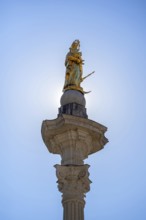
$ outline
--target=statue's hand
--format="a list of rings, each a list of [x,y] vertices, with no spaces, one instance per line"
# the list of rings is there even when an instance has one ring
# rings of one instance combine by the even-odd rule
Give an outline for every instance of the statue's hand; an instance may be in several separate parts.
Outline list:
[[[80,62],[81,64],[81,60],[77,58],[75,58],[75,62],[79,64]]]

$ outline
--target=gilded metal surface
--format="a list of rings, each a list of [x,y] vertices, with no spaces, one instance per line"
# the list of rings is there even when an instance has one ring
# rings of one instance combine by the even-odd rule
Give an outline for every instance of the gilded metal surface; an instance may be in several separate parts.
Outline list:
[[[85,77],[81,77],[83,76],[83,70],[82,65],[84,64],[84,60],[82,58],[82,53],[80,51],[80,42],[79,40],[75,40],[72,44],[70,48],[70,51],[67,53],[65,62],[66,70],[65,79],[65,83],[63,89],[63,91],[70,90],[77,90],[84,94],[85,93],[80,85],[83,80],[93,73],[93,72]]]

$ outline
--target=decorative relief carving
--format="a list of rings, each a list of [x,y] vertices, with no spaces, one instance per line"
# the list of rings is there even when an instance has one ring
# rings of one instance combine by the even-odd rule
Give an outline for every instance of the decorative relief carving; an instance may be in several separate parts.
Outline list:
[[[71,130],[72,129],[69,130],[60,134],[55,135],[54,137],[49,140],[49,144],[50,148],[49,147],[50,152],[60,154],[62,158],[62,165],[71,164],[82,165],[85,158],[87,158],[89,153],[91,144],[92,144],[92,140],[90,136],[87,132],[80,130],[82,129]]]
[[[87,165],[77,166],[69,166],[55,165],[56,170],[56,174],[58,179],[57,184],[58,182],[58,187],[59,191],[63,193],[63,202],[65,202],[67,200],[79,200],[83,202],[84,202],[85,193],[89,191],[90,189],[90,185],[91,181],[89,179],[89,173],[88,171],[89,165],[85,164]]]
[[[102,149],[104,146],[108,141],[104,134],[106,132],[107,128],[104,126],[100,124],[85,118],[77,117],[70,115],[63,115],[58,118],[54,120],[47,120],[43,122],[42,127],[42,136],[45,143],[49,151],[50,152],[56,154],[60,154],[62,158],[62,162],[61,163],[62,165],[73,164],[81,165],[83,164],[83,160],[88,157],[88,155],[96,152]]]

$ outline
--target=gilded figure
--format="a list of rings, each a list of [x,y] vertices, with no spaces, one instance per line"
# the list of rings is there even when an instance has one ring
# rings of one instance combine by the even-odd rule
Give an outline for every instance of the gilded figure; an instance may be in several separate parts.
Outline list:
[[[69,51],[66,56],[65,63],[66,68],[65,81],[64,88],[63,86],[63,91],[70,90],[77,90],[84,94],[85,93],[80,85],[83,80],[87,77],[93,73],[93,72],[85,77],[81,77],[83,76],[83,70],[82,65],[84,64],[84,60],[82,58],[82,54],[80,51],[80,42],[79,40],[75,40],[72,44],[70,48],[69,47]]]

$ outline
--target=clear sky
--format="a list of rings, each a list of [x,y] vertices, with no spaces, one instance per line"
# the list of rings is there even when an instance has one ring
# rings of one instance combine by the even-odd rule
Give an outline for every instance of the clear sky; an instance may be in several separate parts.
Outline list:
[[[85,162],[91,165],[90,170],[91,190],[86,197],[85,220],[146,220],[146,214],[146,83],[146,0],[76,0],[72,1],[62,0],[27,0],[23,1],[7,0],[0,0],[0,54],[1,58],[0,67],[0,105],[1,148],[0,171],[0,220],[62,220],[61,194],[57,188],[54,164],[60,164],[60,156],[49,153],[41,138],[41,124],[44,119],[53,119],[57,117],[65,74],[64,59],[73,40],[80,39],[81,43],[81,50],[85,61],[84,70],[84,76],[94,70],[97,71],[82,84],[85,91],[93,90],[90,94],[86,95],[86,106],[89,119],[96,121],[108,127],[107,137],[109,142],[102,151],[90,156]]]

